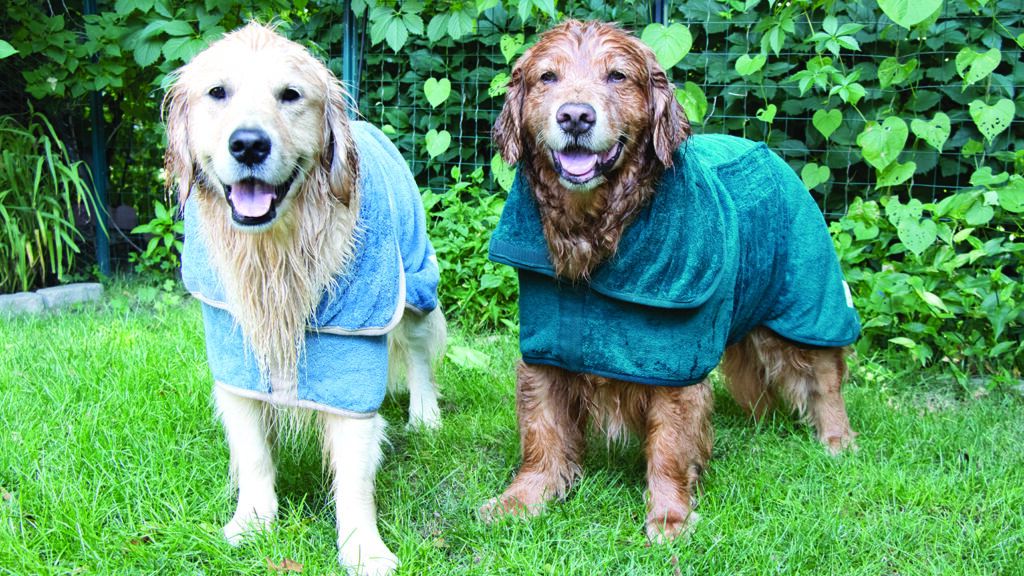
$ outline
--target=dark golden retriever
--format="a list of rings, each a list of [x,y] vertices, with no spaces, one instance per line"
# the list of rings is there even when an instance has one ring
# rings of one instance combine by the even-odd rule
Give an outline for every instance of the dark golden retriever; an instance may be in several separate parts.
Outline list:
[[[591,282],[605,264],[616,259],[624,248],[623,237],[655,198],[660,180],[684,162],[698,162],[700,145],[690,145],[691,129],[671,84],[649,47],[612,24],[568,21],[547,32],[514,65],[505,104],[494,127],[494,139],[506,162],[517,165],[530,205],[535,204],[552,270],[551,290],[578,290],[586,301],[597,297]],[[634,379],[597,374],[556,359],[535,362],[526,357],[518,366],[516,394],[523,464],[505,492],[480,510],[486,520],[506,514],[534,514],[551,499],[563,497],[580,474],[587,419],[611,438],[631,431],[645,438],[648,490],[646,532],[652,540],[672,539],[682,533],[691,519],[696,484],[711,454],[713,433],[710,423],[713,396],[705,373],[688,385],[652,385],[640,377]],[[757,418],[781,400],[808,420],[827,449],[834,454],[852,445],[855,433],[851,430],[840,388],[846,374],[844,345],[812,347],[785,339],[761,323],[730,340],[722,365],[732,397]],[[819,210],[815,242],[832,250]],[[772,154],[760,144],[757,159]],[[679,350],[702,342],[678,342]],[[745,170],[745,159],[729,164]],[[713,356],[716,364],[723,356],[721,349]],[[811,202],[805,188],[802,203]],[[527,303],[520,299],[525,316]]]

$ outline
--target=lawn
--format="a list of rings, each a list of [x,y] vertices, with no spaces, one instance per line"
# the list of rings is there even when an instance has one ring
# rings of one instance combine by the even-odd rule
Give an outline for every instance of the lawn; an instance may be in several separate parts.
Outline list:
[[[377,482],[381,535],[403,562],[402,574],[904,574],[1024,574],[1024,398],[1015,391],[969,392],[933,376],[891,374],[878,359],[857,359],[845,394],[861,450],[838,458],[828,457],[806,428],[783,415],[754,426],[718,386],[716,390],[715,448],[697,510],[702,518],[689,539],[665,546],[649,546],[643,535],[643,460],[638,445],[610,446],[594,437],[585,464],[585,478],[567,498],[536,519],[485,525],[476,517],[476,507],[505,487],[519,461],[511,375],[517,349],[513,335],[481,336],[454,331],[453,339],[490,355],[488,370],[464,370],[447,361],[439,372],[444,426],[436,433],[405,431],[403,398],[388,399],[384,408],[392,440]],[[236,550],[223,542],[218,528],[230,518],[233,503],[227,488],[228,451],[211,407],[211,378],[205,366],[199,306],[191,299],[157,309],[127,297],[115,286],[113,300],[56,315],[0,319],[0,574],[272,574],[286,558],[302,565],[303,574],[336,574],[333,508],[315,442],[295,440],[280,451],[281,518],[275,530]]]

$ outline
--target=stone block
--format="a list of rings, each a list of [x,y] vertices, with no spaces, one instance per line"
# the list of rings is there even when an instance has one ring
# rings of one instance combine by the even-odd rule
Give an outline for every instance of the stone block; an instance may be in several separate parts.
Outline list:
[[[26,292],[0,295],[0,314],[23,314],[38,313],[43,311],[45,306],[43,298],[36,293]]]
[[[41,296],[45,305],[49,309],[58,308],[81,302],[96,301],[102,297],[103,289],[102,285],[98,283],[77,283],[42,289],[38,290],[36,293]]]

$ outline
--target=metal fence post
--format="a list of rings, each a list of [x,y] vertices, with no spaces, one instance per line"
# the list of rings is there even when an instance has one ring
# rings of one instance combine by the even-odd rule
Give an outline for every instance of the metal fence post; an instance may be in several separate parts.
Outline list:
[[[102,93],[94,90],[90,95],[92,130],[92,159],[91,163],[93,190],[95,203],[97,208],[95,234],[96,254],[97,262],[101,275],[110,276],[111,270],[109,239],[108,235],[107,182],[108,169],[106,154],[106,138],[103,114],[103,102]],[[96,13],[96,0],[84,0],[84,13],[88,15]]]
[[[359,91],[358,80],[358,38],[356,20],[352,12],[351,0],[345,0],[343,6],[343,37],[342,60],[342,80],[344,87],[352,99],[352,105],[350,109],[350,115],[355,119],[358,114]]]
[[[651,7],[651,22],[654,23],[665,24],[665,0],[652,0]]]

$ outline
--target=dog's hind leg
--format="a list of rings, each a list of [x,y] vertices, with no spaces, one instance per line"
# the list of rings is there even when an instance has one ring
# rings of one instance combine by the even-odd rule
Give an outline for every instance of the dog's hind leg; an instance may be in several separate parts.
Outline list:
[[[830,453],[836,454],[848,447],[854,446],[855,433],[851,430],[841,388],[847,369],[843,348],[818,348],[800,347],[765,329],[758,329],[749,336],[775,395],[780,397],[796,412],[814,426],[818,438]]]
[[[439,307],[427,314],[420,316],[407,311],[398,327],[389,339],[390,349],[393,359],[389,368],[389,384],[395,388],[403,367],[409,394],[409,413],[408,424],[410,428],[423,427],[434,430],[440,426],[440,415],[434,367],[435,362],[443,355],[447,333],[445,319]]]
[[[270,416],[264,402],[236,395],[218,384],[214,391],[216,405],[224,426],[229,446],[232,478],[238,489],[238,501],[235,513],[223,530],[225,536],[232,545],[240,544],[246,533],[266,529],[276,519],[278,504],[274,486],[276,474],[270,446]]]
[[[577,384],[569,373],[558,368],[520,363],[518,367],[516,397],[521,445],[522,463],[516,476],[501,496],[492,499],[480,509],[481,517],[488,522],[506,514],[529,515],[538,513],[546,502],[564,496],[581,472],[580,461],[584,446],[584,429],[586,421],[579,396],[571,389]]]
[[[383,542],[378,532],[374,494],[375,477],[382,458],[381,444],[385,441],[385,421],[378,414],[370,418],[351,418],[325,412],[322,416],[325,451],[332,469],[338,534],[339,562],[352,574],[363,576],[380,576],[392,573],[398,567],[398,559]]]
[[[775,404],[774,391],[768,384],[768,374],[759,356],[753,336],[748,336],[726,349],[721,366],[724,376],[725,385],[733,398],[745,411],[756,419],[763,417]]]
[[[851,430],[841,387],[847,371],[843,350],[839,348],[823,348],[819,349],[795,349],[793,354],[799,354],[801,362],[787,363],[779,375],[779,386],[788,403],[814,426],[819,440],[831,454],[837,454],[849,447],[856,448],[854,440],[856,433]]]
[[[710,385],[706,381],[680,388],[651,387],[647,410],[646,441],[648,496],[646,526],[646,534],[654,542],[668,541],[677,537],[696,522],[698,516],[692,510],[699,478],[711,455],[713,435],[710,419],[713,402]]]

